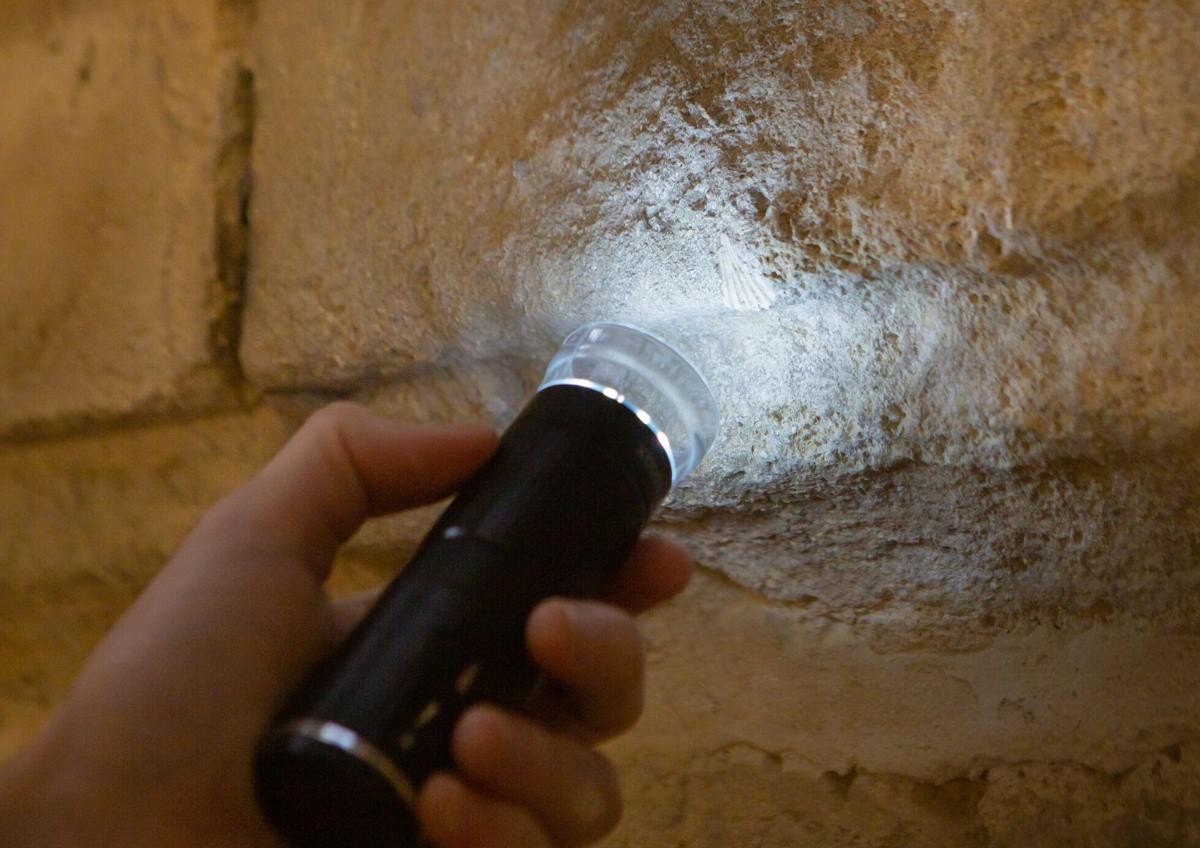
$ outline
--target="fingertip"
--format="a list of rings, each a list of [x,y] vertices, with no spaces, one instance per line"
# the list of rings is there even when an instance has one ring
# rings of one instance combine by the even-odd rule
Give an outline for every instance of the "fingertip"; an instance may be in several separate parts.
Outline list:
[[[445,772],[439,772],[427,779],[417,798],[417,816],[425,836],[439,846],[453,845],[462,827],[463,813],[468,796],[466,787],[460,780]]]
[[[551,598],[538,605],[530,615],[526,627],[526,645],[534,660],[542,667],[561,667],[569,660],[571,643],[573,637],[569,601],[562,598]]]
[[[679,594],[687,585],[694,570],[694,560],[686,547],[661,537],[644,536],[640,540],[610,586],[605,598],[612,603],[634,613],[642,612]]]
[[[666,600],[682,592],[690,581],[695,569],[695,561],[688,549],[682,545],[666,539],[655,537],[651,537],[646,540],[658,562],[657,577],[662,600]]]
[[[550,848],[550,843],[536,820],[525,810],[474,790],[464,782],[447,773],[438,773],[427,780],[417,800],[417,811],[424,839],[442,848],[474,848],[481,845],[492,845],[498,848]]]
[[[644,649],[636,623],[628,611],[606,602],[557,598],[543,603],[531,616],[528,624],[527,647],[536,664],[553,679],[580,693],[598,685],[609,689],[615,694],[639,689],[644,666]]]

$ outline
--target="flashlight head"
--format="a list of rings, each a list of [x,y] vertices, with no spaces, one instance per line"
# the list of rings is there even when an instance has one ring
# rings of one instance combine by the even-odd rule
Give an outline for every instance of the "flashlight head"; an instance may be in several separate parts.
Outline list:
[[[704,378],[683,355],[666,342],[647,332],[625,324],[601,322],[581,326],[568,335],[551,361],[539,390],[558,385],[573,385],[592,389],[629,408],[654,434],[670,462],[673,485],[678,483],[699,464],[717,436],[720,419],[718,406]]]

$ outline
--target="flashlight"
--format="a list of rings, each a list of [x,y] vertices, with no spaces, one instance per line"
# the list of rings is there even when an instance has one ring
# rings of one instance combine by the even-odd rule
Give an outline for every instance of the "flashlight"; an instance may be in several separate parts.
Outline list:
[[[275,828],[296,848],[411,848],[419,837],[413,802],[423,782],[436,771],[453,769],[450,741],[457,719],[470,706],[483,700],[516,710],[526,707],[541,678],[524,645],[525,621],[537,604],[550,596],[596,597],[629,554],[642,530],[671,487],[696,467],[716,437],[720,414],[704,378],[680,353],[654,335],[620,323],[595,323],[578,328],[567,337],[549,365],[539,390],[504,434],[494,456],[463,487],[420,544],[416,553],[341,647],[311,674],[263,738],[256,755],[255,776],[260,805]]]

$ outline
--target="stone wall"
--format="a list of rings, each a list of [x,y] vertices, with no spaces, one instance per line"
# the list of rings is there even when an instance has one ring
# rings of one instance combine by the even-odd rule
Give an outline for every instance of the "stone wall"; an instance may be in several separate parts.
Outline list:
[[[509,420],[557,339],[575,324],[601,317],[631,320],[675,338],[707,372],[722,404],[726,429],[708,462],[672,498],[660,526],[692,542],[705,566],[685,596],[646,620],[652,671],[648,713],[638,731],[611,747],[625,774],[629,809],[614,846],[1200,846],[1200,119],[1200,4],[1194,0],[719,2],[355,0],[110,0],[85,4],[8,0],[0,16],[0,758],[36,728],[92,645],[210,502],[253,472],[313,407],[339,396],[408,418]],[[350,545],[335,579],[340,590],[376,583],[400,562],[429,514],[374,523]]]

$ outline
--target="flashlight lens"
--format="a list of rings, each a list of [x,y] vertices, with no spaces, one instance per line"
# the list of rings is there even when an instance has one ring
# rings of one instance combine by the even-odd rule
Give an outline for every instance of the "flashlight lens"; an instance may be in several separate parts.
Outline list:
[[[619,323],[595,323],[581,326],[569,334],[550,363],[539,390],[557,385],[576,385],[593,389],[628,407],[655,433],[670,459],[673,484],[679,482],[697,466],[713,443],[719,428],[719,410],[705,379],[681,354],[664,341],[642,330]]]

